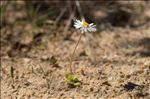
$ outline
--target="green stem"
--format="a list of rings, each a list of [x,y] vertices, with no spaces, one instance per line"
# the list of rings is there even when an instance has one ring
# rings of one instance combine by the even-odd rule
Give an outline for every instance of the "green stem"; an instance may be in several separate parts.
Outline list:
[[[75,52],[80,41],[82,36],[82,34],[80,34],[80,36],[76,45],[72,54],[71,55],[70,63],[69,67],[70,69],[70,73],[73,73],[72,68],[72,64]]]

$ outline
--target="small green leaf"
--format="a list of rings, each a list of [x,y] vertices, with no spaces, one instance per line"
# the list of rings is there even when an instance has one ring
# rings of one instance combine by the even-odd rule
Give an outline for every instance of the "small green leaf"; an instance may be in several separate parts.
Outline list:
[[[53,55],[50,59],[50,63],[53,65],[55,65],[57,62],[57,60]]]
[[[71,73],[68,74],[66,74],[66,81],[65,79],[66,83],[67,83],[72,86],[75,87],[80,86],[81,85],[81,81],[76,77],[77,76]]]

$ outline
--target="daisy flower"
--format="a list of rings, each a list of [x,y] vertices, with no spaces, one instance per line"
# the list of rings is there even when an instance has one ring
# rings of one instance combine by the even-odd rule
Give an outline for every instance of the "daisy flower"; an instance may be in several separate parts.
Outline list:
[[[95,23],[90,23],[90,24],[83,20],[82,21],[78,20],[75,20],[74,25],[74,27],[81,30],[81,33],[88,32],[95,32],[96,30],[96,25],[93,24]]]

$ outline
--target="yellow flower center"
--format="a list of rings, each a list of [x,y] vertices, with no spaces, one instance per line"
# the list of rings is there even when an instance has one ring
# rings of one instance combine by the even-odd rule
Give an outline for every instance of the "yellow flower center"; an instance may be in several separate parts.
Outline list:
[[[84,27],[88,27],[89,25],[89,23],[88,23],[84,21],[83,20],[82,24]]]

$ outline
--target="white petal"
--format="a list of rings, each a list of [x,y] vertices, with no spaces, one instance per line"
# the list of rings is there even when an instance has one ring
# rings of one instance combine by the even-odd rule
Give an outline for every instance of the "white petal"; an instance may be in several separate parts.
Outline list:
[[[82,25],[80,24],[74,24],[74,25],[82,27]]]
[[[82,22],[80,20],[76,20],[76,24],[77,23],[81,24]]]
[[[92,28],[91,30],[92,32],[96,32],[96,28]]]
[[[90,28],[88,28],[88,32],[92,32]]]
[[[83,31],[84,31],[84,27],[81,27],[80,30]]]
[[[78,20],[77,19],[75,23],[74,21],[74,26],[77,27],[81,26],[80,27],[82,26],[80,21]]]
[[[81,24],[76,23],[73,25],[77,25],[82,26]]]
[[[79,25],[74,25],[74,27],[78,29],[79,28],[81,28],[81,26]]]
[[[97,26],[95,25],[91,26],[91,27],[95,28]]]
[[[80,24],[75,22],[74,25],[78,25]]]
[[[89,27],[88,30],[90,32],[95,32],[96,30],[96,28]]]
[[[96,25],[92,25],[89,27],[96,27]]]
[[[88,25],[90,26],[95,25],[93,24],[95,23],[91,23],[91,24]]]

